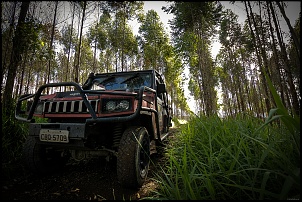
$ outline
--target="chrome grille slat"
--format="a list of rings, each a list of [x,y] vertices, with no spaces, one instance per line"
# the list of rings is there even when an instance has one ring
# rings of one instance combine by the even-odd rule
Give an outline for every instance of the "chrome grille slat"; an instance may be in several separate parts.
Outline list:
[[[53,102],[49,102],[48,114],[49,112],[50,114],[52,106]]]
[[[74,112],[74,107],[75,101],[71,101],[71,112]]]
[[[57,102],[56,105],[55,113],[56,111],[56,114],[59,110],[59,103],[61,102]]]
[[[45,103],[43,109],[45,113],[89,113],[89,111],[84,102],[82,101],[84,100],[78,100],[74,101],[49,101]],[[88,100],[91,105],[93,110],[96,112],[97,112],[99,100]]]
[[[83,102],[82,100],[80,101],[79,102],[79,107],[78,112],[82,112],[82,108]]]
[[[63,110],[63,112],[66,112],[67,101],[64,101]]]
[[[97,111],[98,101],[99,100],[96,100],[95,105],[95,107],[94,111],[96,112]]]

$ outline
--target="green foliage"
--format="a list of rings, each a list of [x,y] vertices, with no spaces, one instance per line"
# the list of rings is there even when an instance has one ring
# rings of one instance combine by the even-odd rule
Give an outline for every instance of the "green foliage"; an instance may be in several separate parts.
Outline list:
[[[2,163],[8,163],[19,159],[20,158],[23,144],[27,136],[28,132],[28,124],[26,123],[22,123],[15,119],[14,114],[14,109],[11,109],[8,113],[11,115],[5,115],[5,113],[2,114]]]
[[[279,119],[281,119],[282,122],[289,131],[295,143],[297,150],[300,156],[300,117],[293,112],[293,116],[290,115],[288,111],[284,106],[279,95],[278,94],[271,81],[267,74],[265,72],[265,76],[269,86],[269,88],[272,94],[274,99],[277,106],[277,108],[273,109],[271,109],[268,118],[267,117],[265,124],[262,126],[264,126],[273,121]]]
[[[217,116],[192,118],[186,125],[181,126],[181,132],[175,135],[175,140],[170,143],[167,150],[168,162],[162,168],[162,172],[155,177],[160,188],[154,193],[154,198],[174,200],[220,200],[231,199],[235,200],[248,199],[280,199],[299,198],[300,188],[299,172],[300,162],[299,154],[295,148],[286,128],[277,124],[267,125],[265,129],[258,130],[263,123],[260,119],[245,115],[240,115],[234,118],[229,118],[221,119]]]
[[[165,32],[163,24],[160,20],[158,15],[156,11],[152,10],[149,10],[146,15],[142,20],[141,18],[141,25],[139,28],[139,34],[142,35],[138,38],[138,42],[140,45],[140,47],[143,51],[145,63],[144,61],[144,69],[155,69],[159,71],[162,65],[160,61],[164,60],[165,54],[168,47],[168,38],[166,33]]]

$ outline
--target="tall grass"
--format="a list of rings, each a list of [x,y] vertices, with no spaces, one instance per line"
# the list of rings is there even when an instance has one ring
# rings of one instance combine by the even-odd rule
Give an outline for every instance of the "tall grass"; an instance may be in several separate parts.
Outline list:
[[[23,144],[27,136],[28,132],[28,124],[24,123],[21,122],[15,119],[13,115],[15,111],[11,110],[11,114],[9,115],[2,114],[2,137],[1,135],[2,143],[2,163],[8,163],[16,160],[20,157],[22,149]]]
[[[276,105],[276,108],[271,109],[265,123],[258,119],[247,115],[240,115],[235,118],[231,118],[221,119],[217,116],[207,117],[195,117],[190,120],[187,125],[181,127],[181,131],[167,150],[169,159],[165,167],[160,168],[164,171],[156,175],[156,179],[159,185],[159,189],[155,193],[154,197],[162,199],[266,199],[300,199],[300,117],[293,111],[291,116],[288,109],[286,109],[281,100],[268,76],[265,74],[266,79]],[[280,120],[282,124],[275,122]]]
[[[264,127],[262,121],[256,118],[247,116],[239,116],[235,118],[227,119],[221,119],[217,116],[210,117],[196,117],[191,119],[187,125],[182,126],[181,131],[167,150],[168,161],[160,173],[156,175],[155,179],[159,185],[159,189],[154,193],[154,197],[162,199],[181,200],[208,199],[212,200],[217,199],[286,199],[299,197],[300,189],[300,181],[299,177],[300,167],[300,157],[293,140],[290,135],[291,131],[287,128],[272,122]]]

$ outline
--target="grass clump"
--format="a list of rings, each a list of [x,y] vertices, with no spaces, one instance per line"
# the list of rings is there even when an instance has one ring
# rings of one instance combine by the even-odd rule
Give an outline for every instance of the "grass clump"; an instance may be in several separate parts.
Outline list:
[[[196,199],[200,200],[237,199],[282,199],[299,198],[300,188],[300,157],[290,132],[286,127],[280,126],[274,123],[267,124],[264,128],[261,120],[253,117],[245,116],[239,116],[236,118],[228,118],[222,119],[217,116],[207,117],[194,117],[185,125],[181,126],[181,132],[176,135],[177,137],[171,144],[172,146],[167,149],[168,161],[161,173],[155,176],[160,188],[155,192],[156,198],[174,200],[192,200]]]

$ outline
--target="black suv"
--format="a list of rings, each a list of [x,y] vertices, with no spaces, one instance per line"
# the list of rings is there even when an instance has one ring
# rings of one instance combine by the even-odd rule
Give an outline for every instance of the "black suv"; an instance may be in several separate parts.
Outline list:
[[[163,77],[155,70],[137,71],[97,74],[91,73],[83,86],[73,82],[50,83],[41,86],[35,94],[22,95],[17,102],[16,111],[16,119],[30,123],[29,134],[24,145],[23,154],[27,166],[32,172],[45,173],[52,172],[62,168],[70,158],[80,160],[91,157],[105,157],[109,159],[116,159],[118,180],[123,185],[129,187],[141,187],[147,177],[150,160],[150,143],[155,143],[156,147],[161,147],[163,139],[167,137],[169,128],[171,124],[171,108],[168,104],[168,97]],[[68,88],[73,90],[46,95],[42,95],[46,88]],[[33,117],[40,117],[38,124]]]

